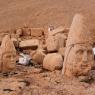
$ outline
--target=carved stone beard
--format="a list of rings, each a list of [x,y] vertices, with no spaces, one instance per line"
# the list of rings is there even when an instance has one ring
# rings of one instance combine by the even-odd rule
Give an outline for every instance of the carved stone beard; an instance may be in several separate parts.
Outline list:
[[[76,75],[74,76],[81,75],[86,75],[89,71],[90,70],[91,70],[92,65],[93,67],[94,59],[94,55],[92,51],[92,46],[89,44],[76,44],[75,46],[74,44],[74,48],[73,46],[68,54],[67,59],[65,65],[66,63],[65,67],[66,65],[65,70],[65,75],[70,76]]]
[[[8,51],[10,52],[6,52],[2,54],[2,71],[5,72],[11,71],[11,70],[15,68],[16,60],[16,53],[12,51]]]

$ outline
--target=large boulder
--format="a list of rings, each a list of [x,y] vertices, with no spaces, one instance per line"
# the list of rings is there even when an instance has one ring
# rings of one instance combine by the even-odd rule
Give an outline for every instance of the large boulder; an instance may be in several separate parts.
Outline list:
[[[44,59],[43,64],[43,68],[51,71],[61,69],[62,68],[63,60],[62,56],[60,54],[56,53],[50,53],[52,54],[47,54],[45,58]]]

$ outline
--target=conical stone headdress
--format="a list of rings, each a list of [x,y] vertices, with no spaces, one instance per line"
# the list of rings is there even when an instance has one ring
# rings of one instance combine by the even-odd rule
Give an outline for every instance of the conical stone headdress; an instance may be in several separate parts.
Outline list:
[[[16,52],[15,48],[13,43],[8,35],[7,35],[3,38],[1,46],[2,52],[2,53],[11,52]]]
[[[80,14],[76,14],[73,19],[70,29],[68,36],[68,37],[67,41],[66,46],[69,46],[75,44],[89,43],[90,43],[90,33],[87,28],[87,26],[86,19]]]

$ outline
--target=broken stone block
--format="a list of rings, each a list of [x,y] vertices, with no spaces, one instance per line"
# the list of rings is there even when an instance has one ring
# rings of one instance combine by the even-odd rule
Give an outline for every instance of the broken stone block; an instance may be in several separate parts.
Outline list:
[[[44,29],[42,28],[31,28],[31,36],[37,38],[43,36],[44,36]]]
[[[66,38],[64,34],[63,33],[59,33],[54,36],[55,42],[57,45],[58,50],[60,48],[64,48],[65,46]]]
[[[31,39],[29,40],[25,40],[20,42],[19,45],[20,48],[26,48],[37,49],[39,46],[39,40],[35,39]]]
[[[49,52],[54,52],[58,50],[58,47],[56,42],[55,41],[54,37],[53,36],[49,36],[46,40],[46,45],[48,53]]]
[[[49,70],[50,71],[57,70],[62,68],[63,60],[62,56],[60,54],[56,53],[50,53],[52,54],[47,54],[44,59],[43,64],[43,68]]]
[[[38,49],[33,55],[32,58],[36,63],[41,64],[42,64],[45,56],[45,54],[42,49]]]
[[[15,68],[16,64],[16,50],[13,43],[8,35],[6,35],[3,39],[1,46],[1,47],[0,51],[1,49],[0,58],[1,72],[9,72],[13,70]]]
[[[51,32],[48,32],[48,36],[46,41],[46,44],[47,44],[47,50],[49,50],[49,48],[51,48],[50,52],[52,50],[52,48],[54,48],[53,51],[58,51],[59,48],[62,48],[66,46],[67,34],[69,32],[64,27],[61,26],[51,31]],[[53,44],[50,44],[51,42],[52,41]],[[49,47],[50,45],[51,47]],[[49,40],[49,39],[51,39]],[[48,40],[49,40],[49,41]],[[50,40],[51,40],[51,41]],[[48,47],[49,47],[49,48]],[[54,50],[55,49],[55,50]]]

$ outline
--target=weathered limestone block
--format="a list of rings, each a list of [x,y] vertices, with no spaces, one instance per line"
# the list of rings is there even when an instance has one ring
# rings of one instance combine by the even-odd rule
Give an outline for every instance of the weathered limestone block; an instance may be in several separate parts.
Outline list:
[[[59,33],[63,33],[68,32],[68,29],[64,28],[66,27],[61,26],[57,28],[49,32],[48,31],[48,35],[52,35],[53,36]]]
[[[41,64],[42,64],[45,56],[45,54],[42,49],[38,49],[33,55],[32,58],[36,63]]]
[[[94,62],[94,55],[92,51],[92,47],[89,37],[90,39],[90,33],[87,28],[87,22],[85,22],[85,18],[82,15],[78,14],[76,15],[75,16],[71,25],[70,30],[68,36],[67,42],[66,45],[65,56],[63,65],[63,69],[62,72],[64,76],[72,77],[77,76],[83,75],[87,75],[89,71],[90,71],[93,66]]]
[[[20,42],[19,45],[20,48],[26,48],[37,49],[39,45],[39,40],[35,39],[31,39],[29,40],[25,40]]]
[[[60,54],[56,53],[50,53],[52,54],[47,54],[45,58],[44,59],[43,64],[43,68],[51,71],[61,69],[62,68],[63,60],[62,56]]]
[[[22,29],[22,35],[25,36],[31,36],[31,30],[28,26],[24,26]]]
[[[58,50],[58,47],[56,42],[55,41],[54,37],[53,36],[49,36],[46,40],[46,45],[48,53],[49,52],[54,52]]]
[[[7,34],[3,39],[1,46],[1,47],[0,51],[1,49],[0,53],[1,51],[0,56],[0,60],[1,72],[9,72],[15,68],[16,64],[16,51],[13,43]]]
[[[38,38],[39,37],[44,36],[44,29],[42,28],[31,28],[31,36],[34,37]]]
[[[58,50],[59,48],[63,48],[67,45],[65,45],[66,38],[64,34],[63,33],[59,33],[54,36],[55,42],[57,45]]]

